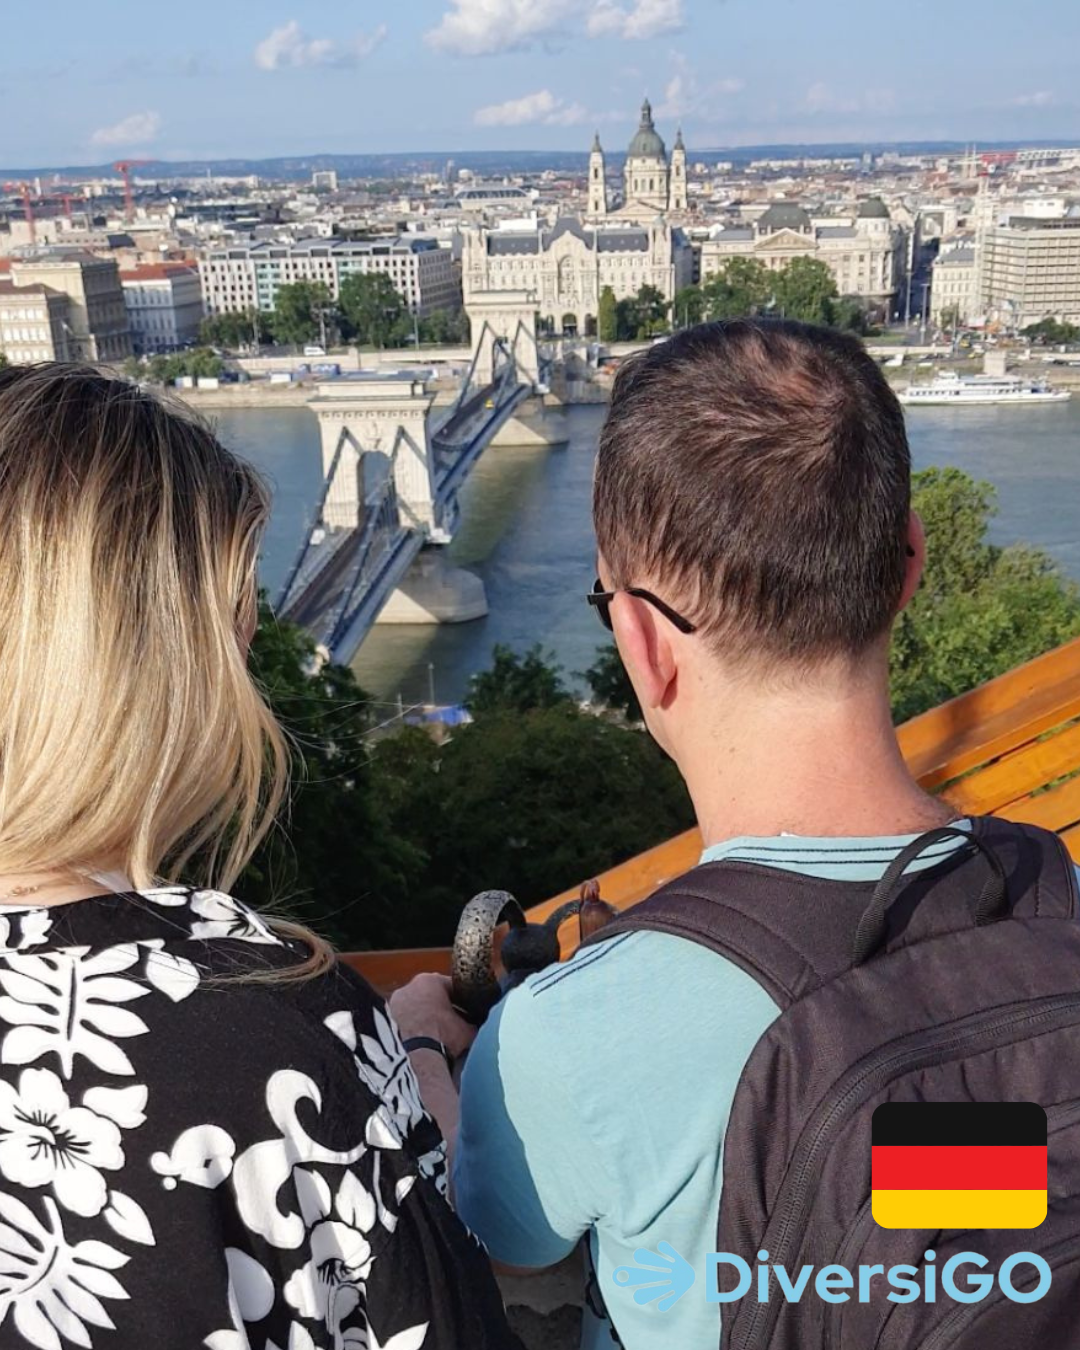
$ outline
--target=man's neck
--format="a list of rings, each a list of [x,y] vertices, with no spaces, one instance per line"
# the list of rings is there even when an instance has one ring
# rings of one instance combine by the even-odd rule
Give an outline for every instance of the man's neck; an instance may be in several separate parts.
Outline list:
[[[797,690],[736,698],[714,701],[711,707],[736,709],[697,721],[676,756],[689,788],[706,846],[739,836],[766,837],[789,833],[812,837],[861,837],[917,833],[943,825],[957,816],[946,804],[925,794],[912,778],[900,753],[884,692],[869,686],[834,695]]]

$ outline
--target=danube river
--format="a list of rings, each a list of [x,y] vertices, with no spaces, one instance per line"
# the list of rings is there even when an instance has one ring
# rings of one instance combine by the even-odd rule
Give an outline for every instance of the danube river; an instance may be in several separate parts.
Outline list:
[[[485,452],[462,494],[462,527],[448,551],[451,562],[474,570],[483,578],[492,612],[484,620],[453,626],[376,626],[352,664],[363,687],[379,700],[427,701],[432,684],[439,703],[461,699],[471,673],[486,666],[496,642],[522,651],[537,642],[572,675],[587,668],[605,637],[583,597],[595,578],[589,502],[592,461],[603,408],[586,406],[569,409],[571,441],[556,449],[502,448]],[[1080,580],[1080,397],[1067,404],[1038,408],[925,408],[909,413],[909,428],[916,467],[955,465],[996,485],[1000,508],[991,536],[1002,544],[1020,539],[1045,548],[1074,577]],[[263,559],[263,579],[272,596],[292,559],[320,490],[320,450],[315,416],[302,409],[221,412],[218,421],[223,440],[258,465],[274,484],[275,506]]]

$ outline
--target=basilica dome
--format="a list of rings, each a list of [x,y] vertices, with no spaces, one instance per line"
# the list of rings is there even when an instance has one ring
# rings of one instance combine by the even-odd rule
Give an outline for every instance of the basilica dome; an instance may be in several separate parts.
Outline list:
[[[666,148],[663,140],[656,130],[653,122],[651,106],[647,98],[642,105],[639,128],[630,143],[627,154],[629,158],[666,160]]]

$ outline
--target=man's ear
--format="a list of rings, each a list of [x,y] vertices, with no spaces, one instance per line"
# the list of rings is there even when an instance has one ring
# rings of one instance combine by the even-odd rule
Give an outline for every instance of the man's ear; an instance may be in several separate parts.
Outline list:
[[[924,526],[918,514],[912,510],[909,516],[907,539],[905,576],[897,611],[901,612],[909,603],[917,590],[921,580],[926,560],[926,543]]]
[[[611,610],[613,629],[621,657],[644,709],[666,707],[674,692],[678,668],[666,623],[649,604],[625,593],[618,593],[612,603]]]

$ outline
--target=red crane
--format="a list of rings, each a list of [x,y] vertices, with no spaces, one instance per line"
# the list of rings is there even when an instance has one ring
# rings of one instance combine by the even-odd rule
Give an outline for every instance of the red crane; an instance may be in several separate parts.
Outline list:
[[[125,212],[125,219],[130,223],[134,218],[134,204],[131,179],[131,169],[151,163],[147,160],[124,160],[114,163],[114,169],[122,175],[124,186]]]
[[[32,202],[32,193],[30,185],[25,182],[5,182],[3,185],[4,191],[15,191],[22,199],[24,214],[29,227],[30,244],[36,243],[36,227]]]

